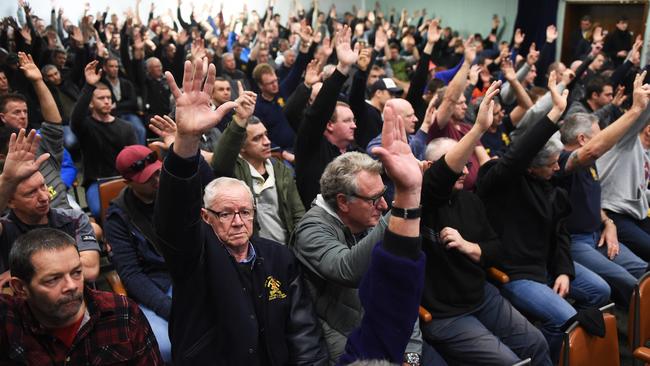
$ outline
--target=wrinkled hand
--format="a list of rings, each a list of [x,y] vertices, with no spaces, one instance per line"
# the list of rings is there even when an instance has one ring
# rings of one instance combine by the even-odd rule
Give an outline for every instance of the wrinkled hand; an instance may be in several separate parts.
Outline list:
[[[496,81],[491,84],[486,93],[481,103],[477,114],[476,121],[475,125],[483,132],[487,131],[492,124],[494,118],[493,114],[494,106],[494,102],[493,98],[500,92],[501,81]]]
[[[166,79],[176,103],[176,114],[177,136],[191,136],[198,137],[202,134],[218,124],[221,120],[229,111],[238,105],[233,102],[227,102],[218,107],[216,111],[212,111],[210,107],[210,99],[215,79],[216,70],[213,64],[209,65],[207,79],[204,84],[203,77],[204,79],[203,65],[208,62],[205,58],[204,60],[196,60],[193,64],[189,61],[186,61],[184,67],[182,90],[178,88],[173,76],[169,71],[165,73]]]
[[[12,184],[17,185],[24,180],[30,177],[39,170],[41,164],[49,158],[50,153],[44,153],[37,158],[37,152],[41,137],[36,134],[36,129],[32,129],[27,135],[25,130],[21,129],[18,134],[12,133],[9,142],[8,152],[5,159],[5,162],[1,177],[3,181]]]
[[[556,278],[553,288],[553,291],[559,295],[559,296],[564,297],[568,294],[569,291],[570,281],[568,276],[564,274],[560,275]]]
[[[645,79],[647,71],[643,71],[642,73],[636,75],[634,82],[633,101],[632,108],[637,110],[642,111],[646,109],[650,100],[650,84],[642,84]]]
[[[446,249],[456,249],[460,252],[466,255],[471,259],[476,262],[480,261],[481,249],[477,244],[466,241],[456,229],[449,227],[444,227],[440,233],[440,237],[445,246]]]
[[[607,246],[607,256],[611,261],[618,255],[620,250],[619,245],[616,226],[613,222],[607,223],[602,231],[598,244],[599,248],[606,244]]]
[[[546,42],[548,43],[552,43],[557,39],[558,35],[557,29],[555,25],[549,25],[546,29]]]
[[[36,82],[44,79],[39,69],[35,64],[31,55],[23,52],[18,52],[19,64],[20,69],[22,70],[26,78],[32,82]]]
[[[419,163],[413,154],[410,147],[407,142],[407,138],[403,119],[394,111],[392,106],[386,105],[383,112],[384,122],[382,129],[382,142],[381,147],[374,147],[371,152],[381,160],[388,175],[395,184],[397,191],[406,192],[417,192],[419,197],[422,181],[422,175]]]
[[[84,70],[85,79],[87,84],[91,85],[95,85],[101,79],[102,69],[98,69],[97,67],[99,63],[99,61],[98,60],[94,60],[87,64]]]
[[[625,95],[625,87],[620,85],[617,89],[613,99],[611,103],[616,107],[620,107],[627,99],[627,95]]]
[[[162,147],[167,151],[175,139],[176,130],[176,124],[170,117],[166,115],[162,116],[157,115],[150,119],[149,129],[163,140],[163,144]]]
[[[320,64],[317,59],[313,59],[307,66],[305,73],[304,82],[307,87],[310,87],[321,80],[323,73],[322,75]]]

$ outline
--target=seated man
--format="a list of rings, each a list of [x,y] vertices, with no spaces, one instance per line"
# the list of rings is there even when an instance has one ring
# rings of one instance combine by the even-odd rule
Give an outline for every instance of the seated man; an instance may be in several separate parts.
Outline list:
[[[116,160],[116,168],[127,181],[127,185],[109,207],[104,227],[106,238],[112,249],[112,260],[129,296],[137,302],[150,324],[158,342],[164,362],[171,362],[171,346],[168,334],[168,322],[171,309],[171,298],[172,286],[171,279],[163,257],[159,250],[158,238],[155,234],[153,226],[153,214],[161,167],[161,163],[154,152],[148,148],[140,145],[134,145],[123,148]]]
[[[568,296],[574,299],[576,307],[599,307],[607,303],[611,292],[607,283],[598,276],[579,264],[572,261],[570,250],[570,237],[564,222],[570,211],[570,203],[566,191],[553,187],[549,181],[559,168],[557,161],[561,150],[561,143],[550,137],[559,129],[556,124],[566,107],[567,89],[560,95],[556,89],[556,82],[553,73],[548,82],[554,106],[546,117],[529,127],[526,132],[514,142],[502,158],[490,161],[481,168],[477,184],[477,193],[483,201],[491,225],[501,240],[503,251],[502,269],[509,275],[511,281],[502,286],[502,294],[521,312],[542,322],[542,331],[548,342],[552,360],[558,362],[563,333],[562,326],[576,314],[576,309],[563,298]]]
[[[595,115],[598,119],[600,128],[603,129],[619,117],[621,113],[619,108],[623,100],[621,97],[614,98],[614,93],[613,86],[602,76],[595,76],[586,84],[586,94],[584,100],[580,100],[573,102],[567,112],[567,116],[577,113],[589,113]]]
[[[110,88],[112,96],[114,99],[115,108],[113,112],[117,117],[129,123],[132,127],[137,136],[138,144],[146,145],[146,130],[141,119],[137,114],[138,110],[136,90],[132,82],[125,78],[119,77],[119,59],[114,57],[110,57],[104,61],[103,70],[103,75],[102,82]]]
[[[254,193],[256,210],[254,225],[255,231],[260,237],[286,244],[295,226],[303,215],[305,211],[297,191],[292,171],[281,161],[271,157],[271,145],[266,128],[257,117],[252,116],[253,109],[237,108],[233,120],[225,130],[215,150],[212,161],[212,165],[216,176],[224,176],[237,178],[245,182]],[[239,98],[248,98],[249,104],[255,105],[256,94],[242,91]]]
[[[96,70],[99,61],[94,61],[85,66],[85,84],[71,116],[71,126],[73,131],[79,139],[83,158],[84,181],[83,185],[86,191],[87,204],[95,218],[99,218],[100,212],[100,205],[97,179],[119,175],[115,168],[115,157],[125,146],[137,144],[136,135],[131,125],[127,122],[112,115],[112,105],[111,92],[108,86],[100,82],[101,73]]]
[[[78,365],[90,363],[99,364],[163,365],[156,341],[146,320],[135,303],[122,296],[106,292],[96,291],[84,286],[84,278],[79,254],[74,239],[62,231],[50,228],[39,228],[24,235],[17,240],[9,255],[9,264],[12,275],[11,284],[15,296],[0,295],[0,364],[59,365],[65,364]]]
[[[556,175],[557,184],[568,191],[571,202],[572,211],[567,221],[567,228],[572,236],[571,251],[573,259],[601,276],[610,284],[615,302],[628,309],[632,293],[639,278],[646,272],[648,264],[637,256],[622,243],[618,243],[617,230],[614,222],[601,207],[601,187],[595,162],[619,141],[634,124],[647,106],[650,86],[641,84],[645,74],[637,75],[634,86],[633,105],[625,114],[600,132],[599,119],[594,114],[576,113],[567,117],[560,130],[565,147],[560,156],[560,170]]]
[[[183,94],[169,72],[166,79],[176,101],[176,138],[163,165],[154,215],[154,226],[161,243],[160,248],[174,283],[170,324],[173,360],[175,365],[245,365],[268,364],[323,365],[327,358],[320,328],[300,272],[300,267],[291,253],[284,245],[253,236],[252,222],[255,210],[252,192],[244,182],[223,176],[206,186],[201,209],[201,180],[199,174],[199,141],[201,134],[215,126],[230,109],[248,108],[229,101],[213,112],[208,103],[215,77],[215,66],[197,60],[193,66],[186,61]],[[204,66],[209,70],[204,86]]]
[[[100,249],[88,218],[82,211],[71,209],[50,208],[50,195],[43,176],[38,170],[41,164],[48,159],[49,154],[41,155],[35,160],[37,146],[40,139],[34,129],[26,136],[25,130],[20,130],[18,136],[12,134],[9,146],[9,151],[5,160],[3,172],[0,176],[0,212],[4,212],[9,207],[9,214],[0,220],[0,273],[8,271],[8,256],[15,240],[29,231],[42,227],[49,227],[58,229],[75,238],[79,250],[84,272],[84,276],[87,281],[94,281],[99,273],[99,253]]]
[[[422,193],[423,219],[422,233],[424,241],[423,249],[426,255],[426,269],[424,292],[422,304],[431,314],[433,319],[423,327],[423,336],[445,359],[449,364],[489,364],[512,365],[530,356],[534,365],[551,365],[548,346],[541,332],[531,324],[501,296],[498,289],[486,281],[485,267],[500,264],[501,244],[496,234],[491,228],[482,203],[475,194],[463,189],[463,182],[468,173],[466,165],[480,137],[492,124],[494,104],[492,97],[497,93],[499,84],[495,82],[488,90],[481,104],[475,124],[458,142],[449,138],[436,138],[427,146],[426,159],[435,163],[424,173]]]

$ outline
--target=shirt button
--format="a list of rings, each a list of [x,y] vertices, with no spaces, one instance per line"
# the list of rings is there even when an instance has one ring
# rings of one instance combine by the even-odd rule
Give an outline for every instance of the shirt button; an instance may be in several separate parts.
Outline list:
[[[245,287],[243,287],[243,291],[246,292],[247,290],[247,288]]]
[[[253,314],[251,314],[250,317],[251,320],[255,320],[255,315]]]
[[[248,354],[252,354],[256,351],[252,348],[249,348],[248,352],[250,353]]]
[[[66,356],[65,362],[70,362],[71,359],[69,355],[67,358]]]

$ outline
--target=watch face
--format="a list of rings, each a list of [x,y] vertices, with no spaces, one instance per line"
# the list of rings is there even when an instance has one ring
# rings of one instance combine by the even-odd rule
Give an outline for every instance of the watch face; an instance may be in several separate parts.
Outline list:
[[[409,364],[410,365],[420,365],[420,358],[419,354],[415,353],[406,353],[405,356],[405,362]]]

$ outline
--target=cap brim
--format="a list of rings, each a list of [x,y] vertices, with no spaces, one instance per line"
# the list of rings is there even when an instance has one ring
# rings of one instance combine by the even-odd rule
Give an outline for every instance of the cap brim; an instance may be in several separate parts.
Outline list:
[[[141,184],[147,182],[156,171],[160,170],[162,166],[162,162],[157,160],[153,163],[148,165],[140,172],[134,175],[129,179],[132,181]]]

